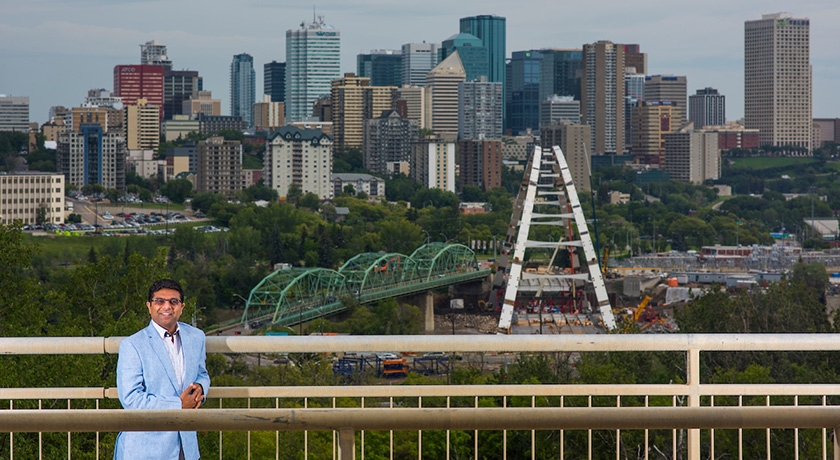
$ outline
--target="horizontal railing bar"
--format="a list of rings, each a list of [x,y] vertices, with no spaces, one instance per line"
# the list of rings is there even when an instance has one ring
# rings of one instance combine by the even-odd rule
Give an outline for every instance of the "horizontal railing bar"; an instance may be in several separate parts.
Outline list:
[[[371,398],[406,397],[462,397],[541,396],[549,397],[558,396],[686,396],[691,394],[691,387],[684,384],[616,384],[562,385],[378,385],[356,386],[265,386],[243,387],[211,387],[208,397],[212,399],[239,398],[324,398],[339,397],[354,398],[367,397]],[[811,396],[840,395],[840,384],[749,384],[727,385],[704,384],[698,387],[700,396]],[[117,398],[117,388],[0,388],[0,400],[65,399],[108,399]]]
[[[5,411],[0,419],[0,432],[100,432],[123,431],[269,431],[338,430],[536,430],[641,429],[739,429],[832,428],[840,426],[840,406],[772,406],[768,407],[700,407],[554,408],[429,408],[360,409],[350,408],[326,409],[213,409],[191,410],[35,410]]]
[[[454,335],[364,336],[210,336],[206,338],[207,353],[252,353],[256,352],[331,353],[351,351],[364,352],[425,352],[434,351],[453,352],[516,352],[649,351],[686,351],[693,348],[708,351],[840,351],[840,341],[830,334],[592,334],[588,335]],[[123,337],[45,337],[41,338],[23,337],[0,338],[0,354],[87,354],[116,353]]]

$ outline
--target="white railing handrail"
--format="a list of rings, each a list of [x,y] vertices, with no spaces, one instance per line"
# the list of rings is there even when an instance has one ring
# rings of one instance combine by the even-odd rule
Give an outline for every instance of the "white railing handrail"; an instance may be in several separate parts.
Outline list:
[[[547,408],[543,407],[473,408],[384,408],[237,409],[165,410],[78,409],[60,410],[51,409],[7,411],[0,418],[0,432],[67,432],[170,431],[174,425],[185,431],[293,431],[316,430],[460,430],[663,429],[840,428],[840,406],[760,406],[756,407],[582,407]]]
[[[528,352],[643,351],[840,351],[840,343],[835,334],[606,334],[584,335],[466,335],[354,336],[207,336],[206,349],[208,353],[335,353],[351,351],[360,352]],[[122,337],[1,337],[0,342],[0,354],[11,355],[42,354],[117,354]]]

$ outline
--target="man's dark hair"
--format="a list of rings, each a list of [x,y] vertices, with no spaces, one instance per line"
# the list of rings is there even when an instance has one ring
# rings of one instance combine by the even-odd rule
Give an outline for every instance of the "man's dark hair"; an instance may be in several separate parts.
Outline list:
[[[162,289],[170,289],[178,291],[180,295],[180,299],[183,303],[184,297],[183,290],[181,286],[177,281],[170,279],[161,279],[154,282],[149,289],[148,296],[148,301],[151,302],[156,292]]]

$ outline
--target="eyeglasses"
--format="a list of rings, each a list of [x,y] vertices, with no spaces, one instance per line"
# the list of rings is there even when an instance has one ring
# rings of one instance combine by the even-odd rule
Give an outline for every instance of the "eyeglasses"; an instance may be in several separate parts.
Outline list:
[[[182,301],[180,299],[174,298],[167,299],[163,298],[155,298],[150,301],[157,307],[161,307],[167,302],[173,307],[178,307],[182,305]]]

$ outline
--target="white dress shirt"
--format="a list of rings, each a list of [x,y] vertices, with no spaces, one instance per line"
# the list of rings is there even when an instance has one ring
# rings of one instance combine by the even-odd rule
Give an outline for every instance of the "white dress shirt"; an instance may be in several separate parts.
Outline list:
[[[179,332],[181,328],[177,328],[174,337],[168,333],[168,331],[153,321],[152,323],[163,341],[165,347],[167,351],[174,369],[179,387],[179,391],[183,389],[185,370],[184,360],[181,339]]]

